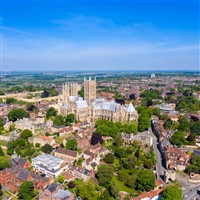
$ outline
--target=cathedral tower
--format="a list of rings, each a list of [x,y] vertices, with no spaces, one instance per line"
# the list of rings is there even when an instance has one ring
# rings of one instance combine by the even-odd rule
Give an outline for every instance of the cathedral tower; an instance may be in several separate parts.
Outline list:
[[[62,91],[63,99],[65,102],[69,100],[69,96],[78,96],[78,92],[80,89],[80,85],[77,83],[69,82],[67,83],[66,83],[62,85]]]
[[[89,107],[92,103],[96,98],[96,76],[93,81],[90,76],[88,80],[85,77],[84,80],[84,98],[88,103]]]

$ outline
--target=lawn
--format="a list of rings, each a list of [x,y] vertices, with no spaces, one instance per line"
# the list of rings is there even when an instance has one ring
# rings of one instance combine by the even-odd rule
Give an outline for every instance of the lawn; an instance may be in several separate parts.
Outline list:
[[[7,146],[7,141],[3,140],[0,140],[0,146]]]
[[[124,183],[118,180],[116,175],[114,175],[113,178],[113,180],[117,185],[120,191],[124,191],[128,193],[136,193],[136,191],[135,190],[128,187],[124,185]]]
[[[63,140],[68,138],[71,137],[71,133],[70,135],[59,136],[55,138],[56,143],[61,144],[63,144]]]

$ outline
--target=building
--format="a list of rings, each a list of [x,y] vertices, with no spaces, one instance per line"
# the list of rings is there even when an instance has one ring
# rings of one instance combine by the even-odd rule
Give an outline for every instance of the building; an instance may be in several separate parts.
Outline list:
[[[78,152],[63,148],[57,148],[59,149],[55,150],[54,156],[61,158],[67,162],[68,163],[72,163],[76,160],[78,160],[79,156]]]
[[[155,74],[153,72],[151,75],[151,79],[155,78]]]
[[[63,115],[64,116],[71,113],[75,114],[77,122],[78,121],[85,122],[93,122],[98,119],[106,119],[110,120],[114,122],[119,121],[123,122],[128,121],[134,121],[138,119],[138,114],[131,102],[129,105],[122,105],[114,101],[109,101],[103,98],[100,98],[96,99],[96,79],[92,80],[91,77],[88,80],[84,78],[84,100],[82,97],[78,97],[78,92],[77,92],[79,87],[77,84],[73,83],[67,83],[63,85],[62,94],[60,99],[59,100],[58,113]]]
[[[34,168],[36,170],[41,173],[46,175],[48,177],[54,178],[58,176],[65,171],[68,167],[68,165],[66,165],[63,159],[55,157],[51,155],[46,154],[42,154],[32,159],[32,165]]]
[[[26,181],[32,181],[35,189],[39,190],[44,188],[45,187],[50,183],[50,179],[43,177],[32,172],[24,168],[19,165],[12,165],[11,168],[8,168],[0,171],[0,182],[3,187],[7,188],[7,190],[11,190],[13,192],[17,192],[19,189],[20,185]]]
[[[11,166],[20,166],[27,169],[31,167],[31,163],[27,161],[20,157],[16,157],[12,159],[10,163]]]
[[[169,169],[177,170],[181,171],[186,170],[184,169],[188,166],[188,162],[190,158],[190,156],[184,152],[185,151],[179,149],[175,147],[168,147],[166,151],[165,152],[165,156],[166,168]]]
[[[40,144],[40,146],[45,146],[43,145],[48,144],[52,146],[56,143],[53,137],[51,136],[50,136],[39,135],[31,138],[29,138],[29,142],[35,144],[33,145],[38,144]]]
[[[143,146],[148,145],[149,147],[153,145],[153,139],[150,135],[142,133],[140,133],[136,135],[134,134],[122,134],[122,141],[127,144],[131,144],[135,142],[134,141],[140,142],[139,143]]]
[[[63,190],[63,186],[53,183],[47,186],[47,187],[40,191],[39,195],[39,199],[42,200],[73,200],[74,198],[73,192],[72,194],[69,190]]]

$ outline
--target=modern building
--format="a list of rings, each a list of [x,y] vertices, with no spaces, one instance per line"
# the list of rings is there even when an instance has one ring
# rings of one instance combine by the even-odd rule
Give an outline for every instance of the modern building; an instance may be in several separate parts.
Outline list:
[[[46,175],[48,177],[54,178],[58,176],[68,168],[68,166],[63,159],[55,157],[51,155],[46,154],[42,154],[32,159],[32,165],[34,168],[36,170],[41,173]]]

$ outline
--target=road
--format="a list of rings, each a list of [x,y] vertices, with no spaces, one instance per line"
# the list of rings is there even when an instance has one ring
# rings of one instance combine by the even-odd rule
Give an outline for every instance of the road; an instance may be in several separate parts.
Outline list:
[[[197,190],[200,190],[200,184],[198,184],[198,185],[194,187],[188,191],[189,190],[185,190],[183,193],[183,200],[196,200],[198,197],[200,200],[200,196],[197,192]]]
[[[151,137],[152,135],[153,141],[153,146],[154,152],[156,159],[156,169],[157,177],[161,178],[163,180],[163,184],[164,182],[163,177],[164,179],[164,173],[165,169],[162,164],[162,157],[160,152],[158,148],[158,143],[157,138],[153,133],[151,128],[150,127],[148,131],[150,135]]]

